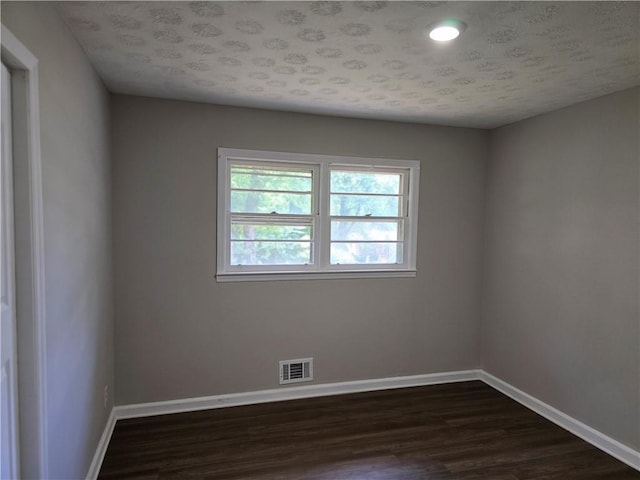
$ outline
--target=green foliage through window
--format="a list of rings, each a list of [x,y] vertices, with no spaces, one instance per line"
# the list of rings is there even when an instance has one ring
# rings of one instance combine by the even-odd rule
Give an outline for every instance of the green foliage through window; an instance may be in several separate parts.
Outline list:
[[[241,214],[265,214],[269,216],[243,217],[232,217],[231,230],[231,263],[238,265],[282,265],[313,264],[312,249],[313,223],[308,220],[303,224],[283,215],[311,215],[313,206],[313,169],[281,168],[268,168],[250,165],[232,165],[230,172],[230,204],[232,213]]]
[[[332,170],[330,177],[330,216],[335,217],[361,217],[357,219],[331,220],[331,245],[330,260],[332,264],[394,264],[402,261],[402,244],[399,236],[402,232],[403,219],[399,218],[402,214],[403,175],[399,173],[364,172],[356,170]],[[376,217],[395,217],[399,220],[383,221],[375,221]],[[387,240],[396,243],[361,243],[364,242],[379,242]]]

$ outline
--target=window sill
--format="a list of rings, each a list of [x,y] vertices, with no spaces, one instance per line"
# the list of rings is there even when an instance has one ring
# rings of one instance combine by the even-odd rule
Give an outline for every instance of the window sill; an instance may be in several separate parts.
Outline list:
[[[241,282],[264,281],[297,280],[317,280],[340,279],[390,278],[403,278],[416,277],[416,270],[371,270],[367,271],[346,271],[324,272],[287,272],[277,273],[273,272],[267,273],[231,273],[217,274],[216,277],[217,282]]]

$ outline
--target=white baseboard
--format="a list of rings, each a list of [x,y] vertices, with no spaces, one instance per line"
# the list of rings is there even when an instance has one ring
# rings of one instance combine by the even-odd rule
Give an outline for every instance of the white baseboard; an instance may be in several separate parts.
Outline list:
[[[496,377],[482,370],[459,371],[419,375],[291,387],[285,387],[276,389],[173,400],[147,403],[118,406],[113,408],[86,478],[92,480],[97,478],[116,420],[228,407],[353,393],[479,380],[483,382],[612,456],[640,471],[640,453],[558,410]]]
[[[554,423],[635,469],[640,471],[640,452],[629,447],[560,411],[540,400],[522,391],[500,379],[480,369],[480,380]]]
[[[366,380],[281,388],[276,389],[202,397],[129,405],[115,407],[117,419],[132,418],[236,406],[326,396],[427,385],[475,380],[479,380],[479,370],[467,370],[450,372]]]
[[[86,476],[86,480],[97,480],[103,460],[105,455],[117,420],[116,413],[116,409],[112,407],[112,409],[97,447],[92,461]]]

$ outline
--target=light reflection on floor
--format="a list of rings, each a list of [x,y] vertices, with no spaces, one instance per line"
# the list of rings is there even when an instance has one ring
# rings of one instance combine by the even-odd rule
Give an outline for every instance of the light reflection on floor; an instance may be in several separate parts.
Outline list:
[[[438,466],[438,462],[419,462],[409,458],[399,458],[393,455],[382,457],[365,458],[333,463],[309,470],[302,474],[280,477],[284,480],[323,480],[448,480],[453,478],[442,465]]]

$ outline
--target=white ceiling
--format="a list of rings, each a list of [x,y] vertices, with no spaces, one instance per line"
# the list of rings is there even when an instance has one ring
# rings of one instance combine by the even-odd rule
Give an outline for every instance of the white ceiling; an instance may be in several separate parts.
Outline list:
[[[110,91],[120,93],[281,110],[461,126],[491,128],[640,84],[640,2],[634,2],[366,2],[132,2],[61,2],[58,8]],[[469,27],[459,39],[445,46],[426,39],[425,26],[449,17],[464,21]]]

